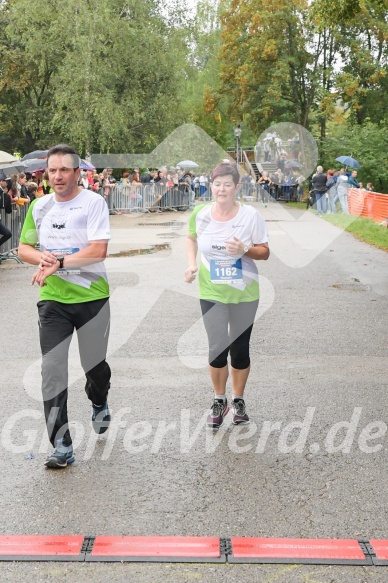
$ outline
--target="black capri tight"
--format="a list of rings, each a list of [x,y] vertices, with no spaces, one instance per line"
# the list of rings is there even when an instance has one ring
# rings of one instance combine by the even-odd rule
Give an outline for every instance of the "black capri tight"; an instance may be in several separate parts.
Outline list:
[[[256,312],[260,301],[244,302],[237,304],[224,304],[201,299],[200,303],[203,316],[204,324],[207,333],[209,344],[209,364],[215,368],[224,368],[227,364],[227,358],[230,351],[231,358],[231,366],[236,369],[242,370],[250,367],[249,343]]]

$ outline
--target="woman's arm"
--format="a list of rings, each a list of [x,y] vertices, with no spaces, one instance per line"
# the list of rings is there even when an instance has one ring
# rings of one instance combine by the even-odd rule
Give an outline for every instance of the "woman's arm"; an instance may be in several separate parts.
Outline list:
[[[186,241],[186,250],[188,262],[188,267],[185,273],[185,281],[188,283],[192,283],[195,279],[195,275],[198,270],[196,260],[198,249],[198,245],[197,240],[188,235]]]

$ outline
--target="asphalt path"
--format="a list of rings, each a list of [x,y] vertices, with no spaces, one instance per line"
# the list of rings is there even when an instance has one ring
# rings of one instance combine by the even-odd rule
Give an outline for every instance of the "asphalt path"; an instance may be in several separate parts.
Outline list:
[[[387,399],[388,255],[361,242],[314,215],[273,205],[259,209],[269,223],[271,258],[260,264],[262,302],[251,340],[252,368],[245,397],[252,424],[241,429],[227,423],[215,436],[204,427],[204,418],[213,398],[206,365],[206,339],[201,323],[196,284],[183,283],[188,213],[112,217],[114,253],[168,242],[170,248],[155,253],[108,258],[107,264],[112,291],[112,326],[108,359],[113,375],[109,402],[113,413],[112,427],[97,439],[91,429],[90,410],[74,345],[72,354],[69,412],[76,449],[76,462],[64,471],[47,471],[43,464],[49,448],[39,396],[39,351],[36,305],[39,290],[28,286],[34,267],[7,263],[0,266],[2,300],[0,350],[1,355],[0,534],[165,535],[388,539]],[[382,582],[388,580],[388,567],[279,565],[134,564],[0,563],[0,581],[155,581],[257,581],[281,583]]]

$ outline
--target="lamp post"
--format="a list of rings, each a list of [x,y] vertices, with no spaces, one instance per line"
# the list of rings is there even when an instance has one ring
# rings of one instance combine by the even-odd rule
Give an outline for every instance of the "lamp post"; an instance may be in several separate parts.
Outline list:
[[[239,123],[238,125],[234,130],[234,134],[236,145],[236,163],[239,164],[240,162],[239,158],[240,156],[240,139],[242,131]]]

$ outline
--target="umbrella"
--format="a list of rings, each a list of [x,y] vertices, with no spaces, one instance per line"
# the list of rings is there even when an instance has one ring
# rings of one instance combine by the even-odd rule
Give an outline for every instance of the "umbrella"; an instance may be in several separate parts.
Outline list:
[[[290,169],[295,168],[300,168],[300,163],[295,160],[291,160],[286,163],[286,167]]]
[[[86,170],[95,170],[95,166],[94,166],[89,162],[83,159],[81,159],[80,166],[81,169]]]
[[[25,166],[25,172],[32,173],[32,172],[43,171],[46,169],[46,159],[28,159],[24,162]]]
[[[349,166],[355,168],[360,168],[361,166],[359,162],[350,156],[341,156],[337,158],[336,157],[336,161],[340,162],[347,166]]]
[[[178,163],[177,166],[184,168],[197,168],[200,166],[194,162],[190,160],[185,160]]]
[[[9,175],[16,172],[21,172],[25,169],[25,164],[21,160],[17,160],[17,161],[4,164],[0,164],[0,172],[2,172],[8,176]]]
[[[22,161],[34,159],[46,159],[47,155],[47,154],[49,150],[36,150],[25,155],[22,159]]]
[[[0,164],[4,164],[12,162],[17,161],[17,158],[6,152],[2,151],[0,151]]]

